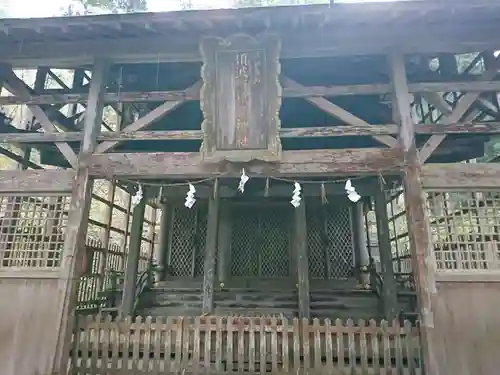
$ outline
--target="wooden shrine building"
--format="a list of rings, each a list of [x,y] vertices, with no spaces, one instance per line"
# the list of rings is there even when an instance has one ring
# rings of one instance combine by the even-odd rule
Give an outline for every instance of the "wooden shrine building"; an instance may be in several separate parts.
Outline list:
[[[495,158],[486,158],[500,132],[499,68],[500,34],[500,1],[409,1],[52,18],[0,20],[0,106],[0,334],[1,375],[302,373],[319,374],[497,375],[500,363],[496,350],[500,345],[500,171]]]

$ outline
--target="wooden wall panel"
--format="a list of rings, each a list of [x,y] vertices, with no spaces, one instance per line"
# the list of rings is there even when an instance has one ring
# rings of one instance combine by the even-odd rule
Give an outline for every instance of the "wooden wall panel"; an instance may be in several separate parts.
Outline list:
[[[52,359],[54,355],[59,323],[58,319],[59,315],[55,309],[59,306],[58,301],[59,296],[58,289],[58,279],[36,279],[6,278],[0,280],[0,366],[2,375],[43,375],[51,373]]]
[[[436,305],[435,328],[437,332],[436,336],[439,341],[436,346],[437,350],[437,360],[440,366],[440,375],[498,375],[500,367],[500,355],[497,354],[500,347],[500,283],[451,282],[453,283],[438,283],[438,296]]]

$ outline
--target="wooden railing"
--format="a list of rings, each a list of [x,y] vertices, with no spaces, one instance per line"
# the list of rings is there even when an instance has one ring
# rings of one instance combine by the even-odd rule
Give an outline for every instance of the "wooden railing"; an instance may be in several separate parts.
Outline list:
[[[407,321],[402,327],[397,321],[390,325],[384,321],[380,323],[360,321],[356,325],[349,319],[345,324],[339,320],[332,324],[328,319],[322,321],[315,319],[311,322],[307,320],[276,318],[213,317],[183,318],[138,318],[134,321],[130,318],[119,320],[101,316],[80,318],[73,339],[70,374],[172,374],[218,374],[241,373],[346,374],[361,375],[376,374],[421,375],[421,369],[418,330]]]

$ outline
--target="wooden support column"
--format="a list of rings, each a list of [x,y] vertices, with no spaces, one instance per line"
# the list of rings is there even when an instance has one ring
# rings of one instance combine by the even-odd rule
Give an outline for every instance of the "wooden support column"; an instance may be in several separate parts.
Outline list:
[[[231,208],[227,201],[221,203],[219,219],[218,238],[218,261],[217,265],[218,269],[218,280],[220,284],[226,284],[228,280],[229,276],[231,260],[231,240],[232,236],[231,213]]]
[[[90,157],[95,150],[97,137],[100,131],[100,126],[103,113],[103,97],[106,78],[109,68],[107,61],[101,60],[96,60],[93,67],[93,77],[90,85],[88,105],[89,110],[84,122],[84,134],[81,145],[71,199],[64,247],[62,255],[59,290],[61,294],[60,303],[57,309],[58,315],[54,317],[59,323],[57,345],[55,349],[53,372],[59,374],[66,373],[73,329],[75,321],[75,311],[77,288],[86,249],[85,244],[93,183],[93,179],[89,176],[88,161]]]
[[[383,281],[382,294],[384,313],[384,319],[391,321],[398,317],[397,285],[394,274],[389,232],[389,222],[387,210],[387,203],[385,191],[382,181],[379,181],[378,188],[375,194],[375,207],[377,231],[381,263],[383,276],[382,277]]]
[[[135,300],[137,278],[141,247],[143,229],[146,205],[146,200],[144,197],[133,209],[129,246],[129,250],[126,262],[125,273],[125,282],[124,280],[122,299],[120,309],[120,316],[125,317],[131,315],[133,312]],[[144,196],[146,196],[148,192],[144,191]]]
[[[156,259],[157,263],[157,267],[156,281],[161,281],[165,280],[167,272],[167,262],[169,250],[170,242],[170,236],[172,229],[173,209],[173,205],[169,202],[167,202],[162,205],[162,212],[160,222],[160,229],[159,244],[157,248]]]
[[[306,206],[304,198],[301,202],[300,206],[294,209],[295,227],[295,246],[297,265],[297,273],[299,316],[301,318],[310,318],[310,299],[309,276],[309,266],[307,250],[307,234],[306,211]]]
[[[217,179],[214,183],[214,193],[210,195],[209,202],[207,224],[207,231],[205,249],[204,276],[203,285],[203,313],[208,314],[212,313],[213,309],[214,294],[215,272],[217,248],[218,217],[219,211],[219,193],[218,182]]]
[[[368,268],[370,260],[366,240],[364,213],[364,203],[361,201],[354,204],[351,209],[353,239],[355,255],[355,261],[358,280],[359,284],[364,287],[369,286],[369,279]]]
[[[391,71],[395,105],[397,105],[400,115],[401,122],[400,129],[400,139],[406,165],[404,178],[405,198],[412,259],[412,263],[415,280],[420,318],[420,330],[424,370],[425,374],[439,375],[439,364],[436,357],[437,340],[434,328],[434,315],[437,292],[435,278],[435,264],[432,252],[429,219],[426,208],[424,192],[421,181],[421,165],[415,141],[415,131],[410,109],[410,101],[404,61],[404,56],[400,54],[391,54],[390,59]]]

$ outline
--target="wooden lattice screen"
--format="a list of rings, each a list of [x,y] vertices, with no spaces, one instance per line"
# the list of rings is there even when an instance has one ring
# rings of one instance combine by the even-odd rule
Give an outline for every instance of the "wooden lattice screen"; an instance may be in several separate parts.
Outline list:
[[[500,271],[500,192],[496,191],[427,191],[427,207],[430,214],[430,222],[437,272],[466,271]]]
[[[70,195],[39,195],[0,195],[0,267],[11,268],[24,268],[53,269],[60,267],[61,254],[64,244],[65,233],[67,224]]]

